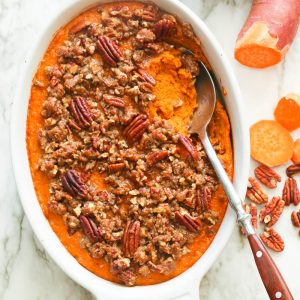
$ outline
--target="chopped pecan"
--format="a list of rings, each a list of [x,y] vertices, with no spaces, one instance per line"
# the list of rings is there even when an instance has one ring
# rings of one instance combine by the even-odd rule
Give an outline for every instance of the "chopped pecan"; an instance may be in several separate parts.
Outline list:
[[[198,233],[200,231],[201,227],[201,222],[199,218],[193,218],[187,213],[183,214],[183,215],[176,211],[175,214],[175,218],[177,222],[184,226],[190,231],[194,233]]]
[[[253,202],[257,204],[261,204],[268,201],[268,196],[262,188],[258,181],[252,177],[249,177],[248,182],[247,191],[246,196]]]
[[[274,225],[278,220],[282,213],[284,209],[285,203],[280,197],[273,197],[262,209],[259,216],[260,218],[260,222],[262,222],[266,225],[270,227]]]
[[[295,174],[300,172],[300,164],[292,164],[294,165],[290,165],[286,170],[286,174],[288,177],[292,177]]]
[[[151,167],[158,162],[164,159],[168,156],[168,152],[167,150],[164,150],[160,151],[156,151],[151,153],[147,155],[146,161],[148,166]]]
[[[199,211],[199,213],[202,213],[208,210],[210,210],[211,206],[210,202],[211,200],[211,192],[209,188],[208,187],[204,187],[202,192],[199,190],[196,191],[196,204],[197,208]]]
[[[141,80],[149,83],[153,86],[156,84],[156,80],[146,71],[140,68],[139,68],[137,72],[138,74],[138,76]]]
[[[125,228],[124,232],[123,245],[123,249],[124,255],[128,257],[132,257],[137,249],[139,245],[140,239],[140,222],[138,221],[128,221]]]
[[[193,144],[191,140],[191,139],[180,133],[179,136],[179,140],[186,149],[190,154],[192,157],[194,161],[198,161],[200,158],[199,154],[196,148]]]
[[[120,98],[121,97],[111,96],[104,96],[103,99],[106,103],[112,106],[119,107],[119,108],[123,108],[125,107],[125,103],[124,99]]]
[[[138,140],[143,134],[145,132],[149,125],[149,121],[147,116],[143,114],[140,114],[135,117],[125,129],[123,133],[127,141],[131,144]]]
[[[92,117],[89,107],[86,100],[82,97],[77,96],[79,97],[76,97],[70,101],[70,111],[76,122],[75,126],[76,125],[81,128],[85,128],[90,126],[93,120]],[[72,122],[71,125],[73,124]]]
[[[123,55],[118,46],[113,40],[106,36],[99,36],[97,41],[97,45],[98,49],[104,60],[113,66],[116,66],[117,64],[121,59]]]
[[[285,183],[282,194],[282,198],[285,202],[285,205],[288,206],[292,203],[297,206],[300,202],[300,195],[296,180],[293,178],[287,178],[285,182]]]
[[[266,227],[264,231],[260,235],[261,240],[263,241],[266,246],[276,252],[280,252],[284,250],[285,245],[283,240],[281,236],[272,228]]]
[[[161,19],[155,24],[154,28],[154,32],[156,36],[157,39],[160,39],[169,37],[174,34],[176,30],[176,23],[168,19]]]
[[[271,188],[276,188],[278,182],[281,182],[281,178],[279,174],[277,173],[272,169],[271,168],[261,164],[254,170],[255,175],[257,178],[259,180],[268,187]]]
[[[86,197],[88,193],[87,187],[84,182],[81,174],[78,172],[74,170],[68,170],[62,177],[62,184],[65,190],[71,195],[75,198],[76,197],[82,198],[86,198]]]
[[[253,203],[247,204],[245,202],[243,206],[246,212],[247,213],[251,215],[251,222],[254,229],[257,229],[257,206]],[[242,234],[245,235],[245,231],[244,228],[240,227],[241,231]]]
[[[125,163],[120,162],[120,163],[109,164],[108,167],[109,172],[115,172],[120,171],[125,168]]]
[[[92,243],[96,243],[96,242],[100,241],[100,234],[98,229],[96,225],[93,220],[87,217],[82,215],[81,217],[80,215],[80,223],[82,227],[85,234]]]
[[[298,212],[294,211],[295,212],[292,212],[291,216],[291,220],[294,226],[296,227],[300,227],[300,209]]]

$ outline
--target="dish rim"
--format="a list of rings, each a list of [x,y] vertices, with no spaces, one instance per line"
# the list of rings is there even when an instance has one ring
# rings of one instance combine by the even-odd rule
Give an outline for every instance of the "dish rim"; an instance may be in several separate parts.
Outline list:
[[[201,279],[221,252],[228,240],[234,227],[236,218],[229,205],[220,227],[212,243],[199,260],[192,266],[181,274],[167,281],[158,284],[145,286],[127,287],[105,280],[92,273],[79,264],[75,258],[71,256],[55,234],[43,213],[38,200],[36,196],[30,172],[26,146],[26,128],[27,112],[32,79],[45,52],[56,31],[61,27],[83,11],[97,4],[112,2],[103,0],[77,0],[72,3],[63,6],[55,16],[46,24],[37,37],[24,61],[17,86],[12,108],[11,127],[11,152],[14,172],[19,195],[25,213],[36,236],[47,252],[60,268],[69,276],[96,296],[106,299],[117,299],[121,293],[123,299],[137,299],[142,296],[144,300],[152,299],[158,297],[163,300],[178,297],[185,294],[198,295],[198,285]],[[216,76],[226,88],[228,95],[224,97],[226,108],[230,118],[234,153],[234,184],[240,197],[244,197],[246,189],[250,157],[249,134],[245,123],[242,119],[243,114],[242,99],[236,78],[225,54],[214,36],[200,18],[186,6],[177,0],[154,0],[153,2],[165,10],[178,16],[180,20],[186,21],[191,24],[202,42],[203,50],[212,66]]]

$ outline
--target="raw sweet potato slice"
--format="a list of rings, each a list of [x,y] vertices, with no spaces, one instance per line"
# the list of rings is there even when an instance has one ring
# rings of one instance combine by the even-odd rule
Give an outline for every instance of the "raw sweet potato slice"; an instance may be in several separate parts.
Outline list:
[[[300,127],[300,96],[295,94],[288,94],[288,95],[280,99],[276,107],[274,112],[275,120],[281,124],[283,126],[290,131],[292,131]]]
[[[297,139],[294,143],[294,147],[293,151],[292,160],[295,164],[299,164],[300,162],[300,139]]]
[[[288,131],[281,125],[277,122],[272,120],[262,120],[252,125],[250,129],[250,134],[251,154],[252,158],[270,167],[278,166],[288,161],[292,157],[293,151],[293,141]]]

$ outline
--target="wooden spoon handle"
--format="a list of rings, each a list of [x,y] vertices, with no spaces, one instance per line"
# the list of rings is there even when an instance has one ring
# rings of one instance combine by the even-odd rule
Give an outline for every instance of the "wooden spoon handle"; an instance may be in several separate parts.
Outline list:
[[[267,292],[271,300],[292,300],[294,299],[290,291],[281,274],[270,255],[265,247],[262,242],[256,234],[249,234],[248,238],[253,254],[258,270]]]

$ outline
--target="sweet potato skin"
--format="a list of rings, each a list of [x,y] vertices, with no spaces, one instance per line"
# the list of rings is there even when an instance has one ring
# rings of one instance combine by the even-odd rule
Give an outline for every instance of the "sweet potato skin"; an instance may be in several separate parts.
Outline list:
[[[241,63],[247,66],[257,68],[263,68],[279,63],[290,46],[297,32],[299,23],[300,7],[300,0],[254,0],[248,17],[238,36],[238,37],[235,49],[235,58]]]

